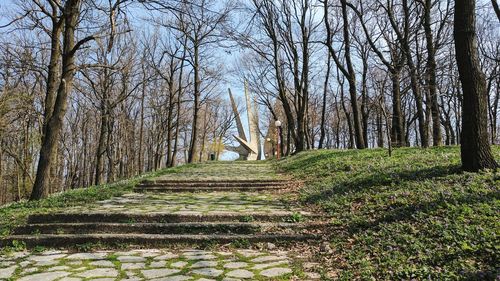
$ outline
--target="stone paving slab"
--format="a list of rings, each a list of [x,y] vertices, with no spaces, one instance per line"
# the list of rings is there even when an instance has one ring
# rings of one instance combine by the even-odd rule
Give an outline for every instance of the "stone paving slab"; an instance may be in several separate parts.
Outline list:
[[[298,212],[301,210],[282,203],[276,195],[253,192],[205,192],[203,193],[134,193],[126,194],[122,196],[98,202],[92,205],[74,207],[65,209],[60,211],[75,213],[97,213],[102,212],[109,213],[140,214],[191,214],[196,215],[211,214],[215,214],[227,212],[234,213],[260,213],[275,214],[286,212]]]
[[[113,280],[252,280],[294,280],[294,271],[291,265],[293,260],[287,252],[279,251],[269,252],[253,250],[231,250],[219,251],[188,249],[177,251],[170,251],[158,249],[143,249],[139,250],[117,251],[99,251],[91,253],[79,253],[50,250],[35,253],[25,252],[15,252],[0,255],[0,280],[40,281]]]

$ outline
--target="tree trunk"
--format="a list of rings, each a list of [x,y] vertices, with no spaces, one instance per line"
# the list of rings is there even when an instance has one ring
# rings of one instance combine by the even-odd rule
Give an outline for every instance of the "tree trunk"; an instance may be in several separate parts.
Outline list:
[[[281,63],[279,59],[279,55],[278,42],[273,40],[274,63],[276,79],[277,80],[279,96],[285,115],[287,127],[287,144],[286,155],[289,155],[291,151],[291,142],[292,138],[295,141],[297,137],[296,136],[294,118],[290,104],[286,92],[287,90],[282,75]]]
[[[481,70],[478,56],[477,45],[477,40],[475,26],[475,0],[455,0],[454,31],[456,58],[463,93],[462,114],[461,160],[463,170],[474,172],[486,168],[495,168],[498,166],[493,157],[489,143],[487,123],[487,103],[486,80],[484,75]]]
[[[495,144],[497,139],[498,109],[500,98],[500,87],[497,86],[495,92],[493,96],[489,94],[487,95],[488,101],[489,120],[491,144]],[[487,93],[491,93],[495,79],[497,84],[500,84],[500,77],[497,73],[497,67],[490,75],[488,79],[487,88]],[[500,64],[498,68],[500,70]]]
[[[499,5],[496,0],[491,0],[493,8],[499,21],[500,21],[500,9]]]
[[[322,110],[321,115],[320,136],[319,142],[318,149],[322,149],[323,147],[324,140],[326,135],[326,127],[325,129],[327,104],[328,89],[329,79],[331,67],[331,57],[328,53],[327,66],[327,71],[325,75],[325,78],[323,91]]]
[[[369,113],[369,109],[368,100],[369,102],[367,85],[368,63],[368,55],[363,53],[362,63],[363,67],[362,76],[361,99],[361,108],[362,126],[364,145],[365,149],[369,147],[368,139],[368,129]]]
[[[166,156],[166,160],[165,165],[168,167],[171,162],[172,152],[172,131],[173,107],[174,109],[173,101],[174,97],[173,86],[173,78],[171,78],[172,83],[171,81],[169,88],[169,98],[167,114],[167,143]]]
[[[350,46],[349,24],[348,19],[346,0],[341,0],[341,5],[342,9],[344,42],[345,48],[345,53],[344,53],[347,66],[347,70],[349,74],[347,78],[349,85],[349,91],[353,117],[354,128],[356,147],[359,149],[365,149],[365,143],[363,135],[363,130],[361,120],[360,112],[357,100],[356,81],[356,75],[351,61]]]
[[[347,124],[348,126],[348,130],[349,142],[347,146],[349,149],[353,149],[354,147],[355,139],[353,130],[352,126],[351,117],[349,112],[345,104],[344,99],[344,88],[342,84],[341,86],[340,95],[342,106],[346,119]]]
[[[103,158],[106,151],[106,142],[107,136],[106,136],[108,120],[108,115],[107,111],[104,107],[106,106],[101,104],[101,118],[98,143],[96,157],[95,170],[95,174],[94,185],[98,185],[102,183],[103,166],[104,163]]]
[[[432,31],[431,24],[431,10],[432,0],[425,0],[424,9],[424,28],[426,40],[427,56],[427,66],[426,64],[427,72],[426,79],[430,100],[432,116],[432,124],[433,146],[440,146],[442,143],[440,116],[438,101],[437,90],[436,73],[435,46]]]
[[[393,115],[391,129],[391,140],[394,147],[401,147],[406,146],[404,126],[404,119],[401,107],[400,79],[400,72],[401,71],[397,70],[392,73],[391,72],[392,90],[392,113]]]
[[[51,47],[50,58],[48,67],[47,80],[47,84],[45,100],[44,117],[43,129],[45,132],[45,128],[53,112],[57,91],[59,79],[58,75],[59,71],[58,72],[59,63],[61,56],[61,49],[60,38],[63,28],[64,21],[59,19],[58,18],[58,12],[56,8],[52,12],[52,22],[51,43]]]
[[[301,42],[302,56],[302,66],[300,78],[301,83],[297,84],[302,86],[298,89],[302,93],[298,95],[299,103],[297,115],[298,137],[298,144],[296,148],[296,153],[308,148],[310,143],[307,137],[307,131],[309,96],[309,40],[308,29],[306,25],[306,12],[308,8],[308,1],[305,0],[302,13],[300,21],[300,26],[302,38]]]
[[[0,186],[2,189],[0,192],[1,192],[0,205],[2,205],[7,202],[7,188],[8,188],[7,184],[3,184],[3,144],[2,137],[0,134]]]
[[[335,108],[336,116],[335,137],[335,148],[340,148],[340,130],[341,124],[340,126],[341,120],[340,109],[338,105],[337,97],[335,94],[334,99]]]
[[[144,157],[143,153],[144,133],[144,104],[146,92],[146,84],[145,82],[142,86],[141,98],[140,105],[140,116],[139,137],[138,158],[137,160],[138,164],[137,170],[138,174],[142,173],[144,169]],[[143,65],[143,80],[146,80],[146,76],[145,71]]]
[[[199,65],[199,52],[198,48],[197,43],[195,43],[194,52],[194,96],[193,113],[193,117],[191,134],[190,145],[188,153],[188,163],[193,163],[196,153],[196,147],[198,128],[198,118],[200,106],[199,103],[200,96]]]
[[[30,200],[37,200],[46,196],[47,186],[49,182],[49,178],[50,170],[53,159],[53,154],[58,142],[60,133],[62,129],[64,116],[66,112],[68,95],[72,89],[72,85],[75,72],[75,31],[78,24],[78,20],[80,4],[80,0],[69,0],[65,2],[64,11],[64,17],[65,27],[63,41],[62,72],[61,81],[59,85],[52,115],[47,123],[40,151],[37,172]]]
[[[377,111],[376,121],[377,131],[377,147],[382,148],[384,147],[384,133],[382,115],[380,111],[382,111],[382,109],[381,109]]]
[[[114,119],[111,114],[112,114],[111,109],[108,104],[109,111],[108,112],[108,119],[106,124],[107,134],[105,149],[108,162],[108,164],[107,177],[106,182],[111,182],[115,181],[115,163],[114,161],[115,157],[115,152],[118,149],[114,147],[114,132],[113,134]]]

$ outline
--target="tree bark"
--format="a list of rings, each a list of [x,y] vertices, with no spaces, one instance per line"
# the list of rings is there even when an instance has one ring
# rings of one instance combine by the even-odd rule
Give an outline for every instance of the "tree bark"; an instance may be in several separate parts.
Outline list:
[[[454,34],[456,55],[456,59],[463,93],[462,114],[461,161],[462,159],[462,168],[466,171],[475,172],[482,169],[499,167],[492,154],[489,142],[488,133],[488,129],[486,80],[484,74],[481,70],[479,60],[477,48],[477,39],[475,27],[476,22],[475,17],[475,0],[455,0],[454,28]]]

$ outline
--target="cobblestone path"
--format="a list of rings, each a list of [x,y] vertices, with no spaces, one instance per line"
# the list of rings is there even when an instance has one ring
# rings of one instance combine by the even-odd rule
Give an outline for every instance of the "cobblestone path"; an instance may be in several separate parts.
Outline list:
[[[201,164],[142,183],[136,187],[133,193],[88,205],[69,208],[46,214],[36,214],[29,217],[27,225],[18,228],[8,240],[13,241],[22,241],[32,248],[40,251],[17,251],[0,253],[0,280],[40,281],[45,280],[73,281],[86,280],[200,280],[308,280],[320,278],[318,274],[304,271],[301,262],[291,253],[273,245],[286,241],[304,241],[315,238],[309,234],[311,228],[321,225],[316,216],[283,199],[283,193],[291,184],[291,180],[274,172],[273,167],[266,163],[225,163]],[[130,250],[115,250],[75,251],[84,245],[106,245],[105,249],[125,248]],[[254,247],[256,243],[269,246],[264,248]]]

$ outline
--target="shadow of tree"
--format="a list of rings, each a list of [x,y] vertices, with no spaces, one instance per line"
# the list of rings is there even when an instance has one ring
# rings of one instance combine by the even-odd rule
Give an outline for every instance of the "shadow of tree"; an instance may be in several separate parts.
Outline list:
[[[326,160],[330,160],[341,153],[348,153],[350,152],[332,151],[328,151],[328,153],[315,153],[313,154],[309,153],[297,154],[293,160],[293,164],[286,165],[286,170],[290,172],[297,170],[307,170],[312,164],[316,164]],[[287,159],[283,160],[287,162]]]
[[[321,200],[325,200],[331,197],[344,194],[347,192],[352,193],[383,186],[389,186],[393,184],[398,184],[402,182],[423,181],[423,180],[434,179],[460,173],[460,165],[441,165],[418,170],[411,170],[394,172],[389,169],[385,171],[379,170],[373,171],[369,174],[364,171],[361,178],[354,174],[350,177],[346,177],[346,179],[326,188],[322,188],[320,192],[311,194],[306,197],[306,201],[312,203]]]
[[[485,270],[473,272],[462,272],[462,277],[463,275],[464,280],[474,281],[493,280],[498,280],[498,275],[500,274],[500,270],[498,268],[495,272],[495,270]]]
[[[459,205],[465,204],[470,206],[471,205],[482,203],[490,203],[496,200],[500,200],[500,192],[495,191],[479,194],[467,194],[456,197],[441,198],[422,203],[399,207],[389,210],[385,210],[382,217],[368,222],[356,222],[350,223],[345,227],[351,235],[355,235],[356,233],[370,229],[377,228],[381,225],[389,223],[414,220],[413,216],[418,212],[425,213],[431,213],[439,209],[446,209],[448,204]]]

